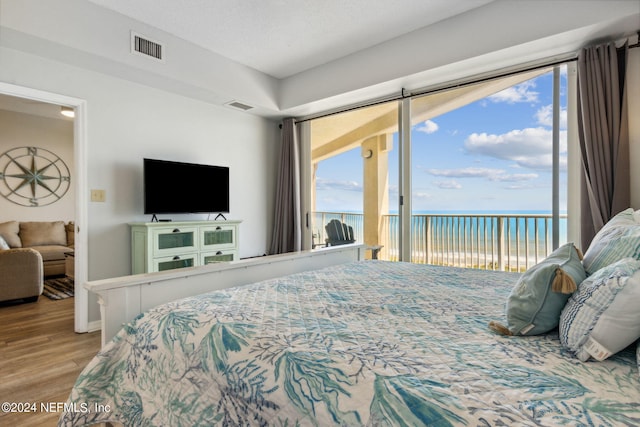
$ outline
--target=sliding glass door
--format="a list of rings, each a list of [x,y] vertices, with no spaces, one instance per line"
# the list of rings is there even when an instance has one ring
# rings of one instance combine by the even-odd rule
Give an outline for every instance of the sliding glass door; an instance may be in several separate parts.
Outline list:
[[[411,163],[412,167],[412,262],[497,270],[522,271],[540,261],[554,249],[553,228],[558,226],[560,244],[566,241],[566,152],[566,73],[562,72],[554,88],[554,72],[550,67],[412,99]],[[554,163],[553,149],[554,143],[554,108],[560,113],[558,142],[560,155]],[[554,194],[558,201],[559,222],[552,219]],[[554,105],[554,89],[561,95],[559,105]],[[554,169],[560,181],[554,184]]]
[[[354,110],[311,120],[309,126],[311,161],[311,204],[310,227],[313,248],[325,246],[328,238],[326,225],[335,218],[353,229],[356,242],[382,247],[380,259],[522,272],[545,257],[559,245],[567,241],[567,75],[564,66],[536,70]]]
[[[352,228],[356,242],[382,247],[379,257],[383,259],[394,259],[393,247],[387,243],[398,228],[393,214],[397,212],[397,180],[398,176],[397,133],[398,103],[394,101],[313,120],[310,125],[311,177],[311,207],[310,224],[313,248],[338,243],[327,241],[334,238],[327,233],[327,226],[331,220],[337,220]]]

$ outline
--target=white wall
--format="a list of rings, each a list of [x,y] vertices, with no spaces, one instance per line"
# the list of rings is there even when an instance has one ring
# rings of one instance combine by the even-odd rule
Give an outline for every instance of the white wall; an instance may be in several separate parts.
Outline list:
[[[330,109],[340,102],[353,103],[368,99],[432,86],[458,79],[541,60],[574,52],[595,40],[621,37],[637,31],[640,10],[637,0],[592,0],[581,2],[573,0],[540,1],[536,0],[495,0],[487,4],[451,18],[408,33],[399,37],[284,79],[281,83],[279,105],[282,110],[311,114],[319,108]]]
[[[88,212],[88,276],[89,280],[121,276],[130,274],[129,222],[149,220],[143,213],[142,158],[147,157],[230,166],[231,212],[228,219],[242,219],[239,240],[241,257],[262,254],[267,250],[272,220],[276,156],[279,134],[276,122],[105,75],[0,47],[0,81],[87,100],[87,170],[88,188],[106,190],[106,203],[89,203]],[[99,309],[93,297],[90,301],[89,322],[99,320]],[[180,219],[205,219],[202,215],[191,215]]]
[[[73,137],[73,124],[71,120],[49,118],[4,110],[0,110],[0,154],[17,147],[36,147],[49,150],[62,159],[69,169],[72,180],[75,175],[74,166]],[[75,219],[75,198],[74,187],[72,184],[61,199],[49,205],[35,207],[19,205],[0,196],[0,222],[13,220],[22,221],[44,221],[61,220],[67,222]],[[4,186],[0,192],[6,193]]]
[[[402,88],[409,90],[418,89],[485,72],[569,53],[595,41],[621,37],[637,32],[640,15],[639,0],[516,0],[496,0],[456,16],[280,80],[189,43],[143,23],[131,19],[86,0],[1,0],[0,5],[0,45],[96,71],[103,72],[219,105],[234,99],[256,106],[255,112],[273,117],[301,116],[400,92]],[[163,64],[129,53],[129,40],[131,29],[166,45],[166,58]]]
[[[232,100],[236,100],[270,109],[276,108],[276,93],[279,82],[274,78],[235,62],[143,23],[131,19],[86,0],[1,0],[0,5],[0,45],[48,58],[62,60],[69,64],[100,72],[105,70],[112,75],[221,105]],[[138,33],[164,44],[165,61],[161,63],[130,52],[130,31]]]

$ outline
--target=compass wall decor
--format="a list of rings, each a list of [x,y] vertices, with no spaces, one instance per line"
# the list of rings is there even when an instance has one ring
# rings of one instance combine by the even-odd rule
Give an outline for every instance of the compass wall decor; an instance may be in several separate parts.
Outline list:
[[[37,147],[17,147],[9,150],[0,155],[0,194],[9,201],[19,205],[34,207],[44,206],[54,203],[63,197],[70,188],[70,173],[68,167],[61,158],[49,150]]]

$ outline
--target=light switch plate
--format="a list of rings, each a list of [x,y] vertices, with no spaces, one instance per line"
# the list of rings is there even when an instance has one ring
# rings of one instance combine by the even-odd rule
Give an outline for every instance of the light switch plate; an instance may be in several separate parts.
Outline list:
[[[106,197],[106,193],[105,190],[93,189],[95,190],[91,190],[91,201],[94,202],[105,202]]]

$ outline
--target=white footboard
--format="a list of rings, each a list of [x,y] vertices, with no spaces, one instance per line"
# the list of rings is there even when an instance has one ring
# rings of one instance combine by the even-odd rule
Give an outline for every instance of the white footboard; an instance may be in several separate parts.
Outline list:
[[[123,326],[145,310],[166,302],[207,292],[256,282],[298,272],[307,271],[363,259],[366,247],[362,245],[344,245],[307,251],[254,258],[225,263],[218,263],[205,266],[179,269],[156,273],[142,274],[87,282],[84,288],[99,295],[98,301],[101,307],[102,346],[104,346]]]

